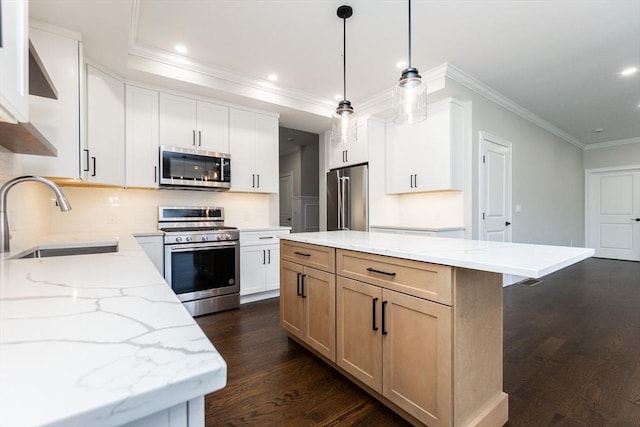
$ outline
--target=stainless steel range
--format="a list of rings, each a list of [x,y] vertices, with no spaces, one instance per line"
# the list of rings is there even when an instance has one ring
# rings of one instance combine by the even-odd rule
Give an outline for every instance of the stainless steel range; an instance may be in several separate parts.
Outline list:
[[[158,228],[165,232],[164,239],[165,256],[164,269],[165,279],[190,313],[196,316],[239,307],[240,272],[239,263],[239,232],[236,227],[224,226],[224,209],[219,207],[176,207],[160,206],[158,217]]]

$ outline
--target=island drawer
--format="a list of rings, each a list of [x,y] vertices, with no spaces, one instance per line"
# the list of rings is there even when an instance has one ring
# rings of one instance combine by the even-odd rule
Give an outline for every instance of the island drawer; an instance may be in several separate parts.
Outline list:
[[[410,260],[338,249],[336,253],[336,267],[338,275],[373,284],[400,292],[451,306],[452,302],[452,280],[453,276],[452,267]]]
[[[281,240],[281,259],[288,260],[300,264],[319,269],[331,273],[335,273],[335,249],[323,246],[283,240]]]

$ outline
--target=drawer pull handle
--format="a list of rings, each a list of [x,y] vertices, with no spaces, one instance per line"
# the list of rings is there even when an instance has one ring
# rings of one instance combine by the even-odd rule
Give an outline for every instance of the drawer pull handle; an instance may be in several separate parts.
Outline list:
[[[275,237],[273,236],[263,236],[258,238],[261,240],[264,239],[272,239]]]
[[[294,254],[306,257],[310,257],[311,255],[312,254],[306,253],[295,251]]]
[[[386,329],[386,320],[385,311],[388,301],[383,301],[382,304],[382,310],[381,314],[382,314],[381,324],[382,330],[381,334],[383,335],[387,335],[388,333],[388,331]]]
[[[377,297],[372,299],[372,330],[377,332],[378,328],[376,325],[376,304],[378,300],[378,298]]]
[[[393,277],[397,275],[396,274],[395,272],[387,272],[379,270],[377,270],[370,267],[366,269],[368,272],[377,273]]]

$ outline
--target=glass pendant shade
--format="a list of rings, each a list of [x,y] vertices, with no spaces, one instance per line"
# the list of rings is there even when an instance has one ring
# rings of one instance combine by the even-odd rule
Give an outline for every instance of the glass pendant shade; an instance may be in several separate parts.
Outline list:
[[[409,68],[403,71],[402,76],[394,88],[393,103],[394,123],[399,124],[410,124],[417,123],[426,119],[427,115],[427,91],[426,84],[423,82],[416,68]]]
[[[332,142],[338,144],[342,143],[346,144],[357,140],[357,119],[353,113],[353,109],[349,101],[345,100],[340,102],[338,107],[332,117],[332,123],[331,138]]]

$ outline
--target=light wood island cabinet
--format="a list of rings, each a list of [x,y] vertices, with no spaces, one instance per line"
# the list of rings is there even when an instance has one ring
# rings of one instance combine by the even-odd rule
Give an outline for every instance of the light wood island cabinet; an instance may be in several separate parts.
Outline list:
[[[502,390],[502,291],[500,274],[291,241],[281,240],[281,324],[293,338],[325,358],[329,363],[375,397],[414,424],[433,426],[500,426],[506,423],[508,415],[508,397]]]

